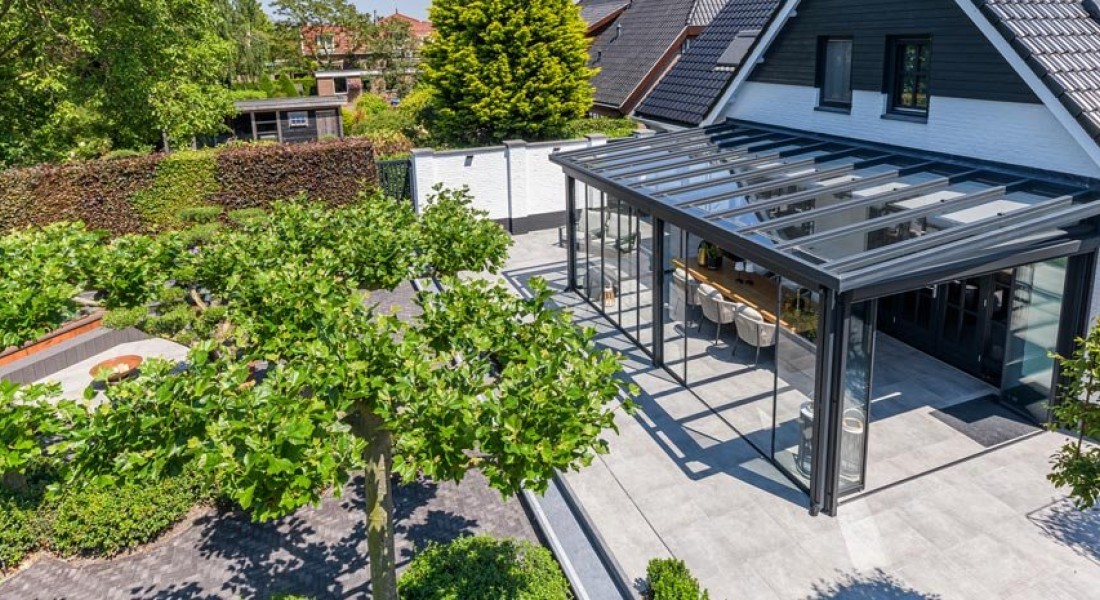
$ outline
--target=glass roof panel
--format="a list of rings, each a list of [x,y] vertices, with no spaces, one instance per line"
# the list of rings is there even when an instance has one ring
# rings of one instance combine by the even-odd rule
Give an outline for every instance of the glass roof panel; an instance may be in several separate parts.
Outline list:
[[[721,125],[551,155],[551,160],[562,165],[568,173],[647,208],[663,219],[688,227],[696,224],[717,238],[712,241],[773,271],[842,291],[907,275],[906,261],[927,260],[942,248],[982,254],[990,245],[981,241],[1010,223],[1012,234],[1043,236],[1054,226],[1064,227],[1072,219],[1100,216],[1100,181],[988,163],[806,132],[728,120]]]

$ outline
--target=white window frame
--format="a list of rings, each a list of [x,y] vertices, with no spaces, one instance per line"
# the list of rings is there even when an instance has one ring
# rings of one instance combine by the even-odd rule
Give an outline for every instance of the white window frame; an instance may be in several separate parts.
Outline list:
[[[308,111],[289,111],[287,120],[289,127],[309,127],[309,115]]]

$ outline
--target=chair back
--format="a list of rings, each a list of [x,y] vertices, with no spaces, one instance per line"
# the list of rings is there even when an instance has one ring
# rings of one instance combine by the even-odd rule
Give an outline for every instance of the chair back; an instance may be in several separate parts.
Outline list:
[[[767,347],[775,344],[776,328],[774,324],[766,323],[760,312],[754,308],[746,306],[735,314],[735,319],[738,335],[741,340],[755,347]]]

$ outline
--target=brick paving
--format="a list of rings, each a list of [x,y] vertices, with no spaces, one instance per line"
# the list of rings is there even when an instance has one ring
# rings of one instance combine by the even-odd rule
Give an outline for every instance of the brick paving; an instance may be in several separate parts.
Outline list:
[[[318,599],[369,597],[369,577],[361,485],[352,484],[342,498],[328,497],[317,508],[305,508],[284,519],[271,523],[252,523],[245,515],[206,510],[181,526],[168,537],[134,553],[108,560],[62,560],[43,555],[0,585],[0,600],[63,599],[189,599],[266,598],[279,594],[298,594]],[[472,471],[461,485],[423,481],[398,488],[395,498],[398,569],[429,541],[446,541],[461,535],[479,533],[536,540],[536,535],[520,503],[515,498],[503,499],[480,474]]]

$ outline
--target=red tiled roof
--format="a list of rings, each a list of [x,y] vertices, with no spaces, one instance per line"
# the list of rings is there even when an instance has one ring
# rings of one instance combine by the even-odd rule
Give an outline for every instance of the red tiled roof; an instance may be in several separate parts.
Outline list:
[[[433,33],[434,30],[431,23],[428,21],[417,19],[399,12],[398,12],[380,19],[379,22],[387,22],[391,20],[399,20],[408,23],[410,28],[410,34],[415,37],[422,39]]]

